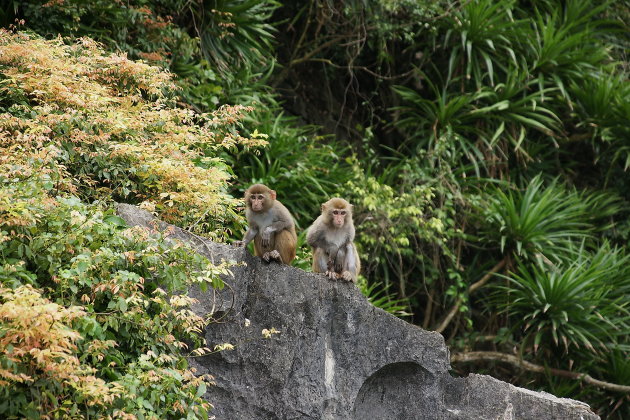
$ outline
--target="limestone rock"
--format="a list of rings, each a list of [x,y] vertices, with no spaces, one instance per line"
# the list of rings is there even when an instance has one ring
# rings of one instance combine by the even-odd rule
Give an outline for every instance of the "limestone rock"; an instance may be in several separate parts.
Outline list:
[[[524,419],[540,420],[599,419],[584,403],[516,387],[488,376],[472,374],[465,378],[455,378],[450,375],[449,351],[441,334],[426,331],[372,306],[354,285],[276,263],[267,264],[242,249],[210,242],[174,227],[172,237],[192,244],[197,251],[218,262],[222,259],[246,263],[232,269],[234,277],[225,279],[229,287],[220,292],[191,290],[189,294],[200,301],[192,310],[202,315],[223,316],[223,322],[210,324],[204,333],[209,344],[232,343],[236,349],[190,360],[200,373],[209,373],[215,377],[216,385],[209,388],[205,398],[215,406],[212,413],[219,420],[297,419],[374,420],[441,419],[445,420]],[[130,224],[165,229],[166,223],[153,223],[150,214],[135,207],[121,204],[117,212]],[[262,339],[261,330],[274,327],[282,332],[269,339]]]

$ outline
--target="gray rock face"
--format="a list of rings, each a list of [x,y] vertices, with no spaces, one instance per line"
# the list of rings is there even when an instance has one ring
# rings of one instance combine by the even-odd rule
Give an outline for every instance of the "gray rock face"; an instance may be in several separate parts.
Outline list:
[[[372,306],[354,285],[276,263],[266,264],[243,249],[212,243],[174,227],[172,237],[188,242],[199,252],[217,262],[223,259],[246,263],[232,269],[234,277],[224,279],[231,286],[220,292],[191,290],[190,294],[200,301],[193,310],[201,315],[223,316],[223,321],[209,325],[205,333],[208,344],[231,343],[236,349],[190,360],[199,372],[215,376],[216,386],[210,387],[205,397],[215,407],[212,413],[219,420],[279,419],[400,420],[438,419],[443,420],[580,419],[584,420],[599,419],[584,403],[516,387],[488,376],[474,374],[462,379],[450,376],[449,352],[440,334],[423,330]],[[118,205],[118,212],[129,224],[156,228],[151,215],[132,206]],[[261,330],[274,327],[282,332],[269,339],[262,339]],[[160,229],[167,227],[165,223],[157,223]]]

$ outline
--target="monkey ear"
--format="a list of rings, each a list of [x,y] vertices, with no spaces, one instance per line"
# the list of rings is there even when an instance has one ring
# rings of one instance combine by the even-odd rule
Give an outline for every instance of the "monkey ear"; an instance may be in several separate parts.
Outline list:
[[[272,200],[276,200],[276,191],[274,190],[270,190],[270,195]]]
[[[325,210],[325,204],[322,204],[321,207],[321,212],[324,212]]]

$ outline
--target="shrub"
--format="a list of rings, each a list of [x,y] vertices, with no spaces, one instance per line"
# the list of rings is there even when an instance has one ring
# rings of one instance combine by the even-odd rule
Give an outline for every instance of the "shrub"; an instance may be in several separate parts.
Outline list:
[[[163,219],[209,232],[219,239],[225,235],[224,226],[241,220],[234,210],[236,202],[227,192],[227,182],[231,174],[218,155],[225,148],[247,147],[265,144],[261,139],[246,139],[237,133],[238,122],[249,109],[244,107],[224,107],[210,114],[203,114],[177,107],[174,100],[177,92],[167,73],[155,67],[129,60],[124,56],[104,53],[97,44],[87,38],[67,46],[59,39],[48,41],[25,34],[13,34],[3,31],[0,40],[0,64],[5,81],[0,87],[0,104],[22,94],[26,101],[0,109],[0,138],[7,151],[6,160],[21,164],[30,156],[56,162],[49,170],[56,189],[80,193],[84,199],[111,199],[142,205],[159,213]]]
[[[194,376],[180,352],[190,345],[203,346],[204,342],[197,334],[206,323],[187,308],[194,301],[183,296],[167,297],[165,290],[180,292],[193,282],[221,286],[217,274],[226,268],[212,266],[207,260],[180,245],[168,244],[162,236],[139,229],[126,229],[121,219],[95,205],[86,205],[74,197],[54,197],[47,173],[36,166],[33,173],[6,170],[7,166],[0,166],[0,347],[0,415],[27,418],[100,416],[144,413],[148,417],[178,416],[189,412],[194,418],[205,418],[209,405],[200,398],[208,378]],[[155,389],[170,389],[167,399]],[[142,408],[135,405],[143,400]]]

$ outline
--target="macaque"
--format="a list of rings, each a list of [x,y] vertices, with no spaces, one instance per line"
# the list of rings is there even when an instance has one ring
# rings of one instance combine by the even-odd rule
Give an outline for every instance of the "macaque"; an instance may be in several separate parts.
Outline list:
[[[321,214],[310,227],[307,234],[307,242],[313,249],[313,272],[323,273],[331,279],[342,278],[347,281],[355,282],[360,271],[360,262],[356,248],[354,244],[355,230],[352,219],[352,206],[346,200],[339,198],[333,198],[321,205]]]
[[[284,205],[276,200],[276,191],[270,189],[261,183],[250,186],[245,192],[246,214],[248,229],[242,241],[237,241],[234,245],[246,247],[253,239],[255,255],[262,257],[267,263],[274,259],[289,266],[296,255],[297,238],[294,221],[290,213]]]

